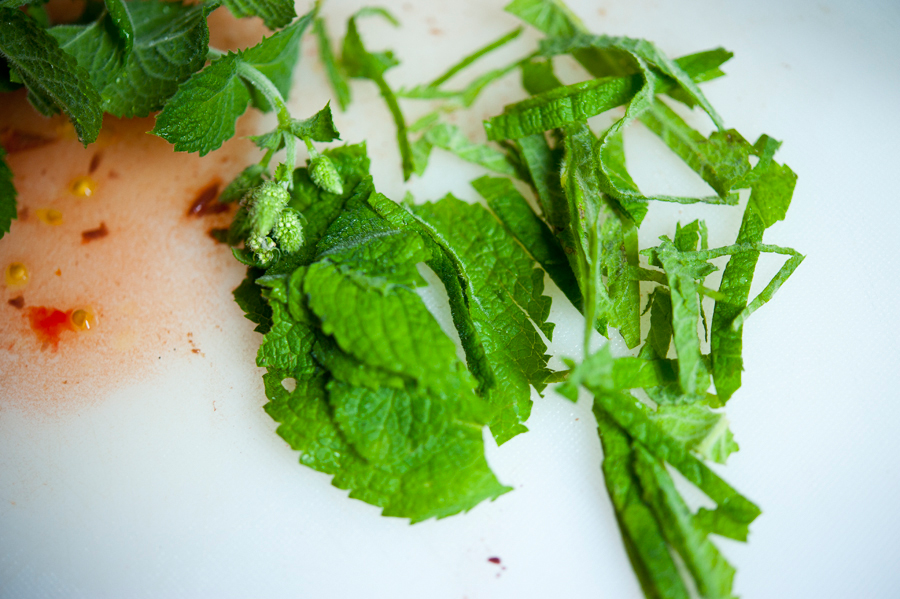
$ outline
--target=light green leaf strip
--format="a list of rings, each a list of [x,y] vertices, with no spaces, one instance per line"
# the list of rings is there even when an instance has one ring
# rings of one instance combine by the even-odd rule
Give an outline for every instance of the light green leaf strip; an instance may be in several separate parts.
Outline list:
[[[643,488],[644,499],[651,505],[666,538],[680,554],[697,585],[697,590],[702,597],[712,599],[732,599],[732,587],[735,570],[706,537],[705,531],[696,526],[692,514],[675,488],[674,483],[662,464],[639,444],[635,444],[635,456],[634,467]]]
[[[737,522],[726,513],[718,509],[711,510],[704,508],[700,508],[694,516],[694,523],[696,527],[708,534],[715,534],[741,542],[747,542],[749,531],[749,526],[745,523]]]
[[[329,38],[325,21],[321,18],[316,18],[314,24],[314,32],[318,39],[319,57],[325,69],[326,74],[332,87],[341,110],[345,111],[349,105],[351,100],[351,93],[349,84],[342,71],[333,52],[330,38]]]
[[[514,0],[503,9],[514,15],[550,36],[569,36],[586,29],[578,17],[568,9],[564,3],[557,0]]]
[[[523,28],[519,27],[461,59],[459,62],[452,66],[444,73],[428,84],[428,87],[437,87],[447,81],[455,75],[482,57],[514,40],[521,34]]]
[[[638,266],[638,251],[637,228],[629,221],[609,210],[609,214],[601,226],[600,237],[602,266],[606,273],[610,304],[610,325],[617,328],[629,348],[636,347],[641,341],[640,290],[640,283],[629,276],[630,269]]]
[[[743,368],[742,349],[742,329],[733,329],[731,325],[747,304],[754,271],[759,257],[759,251],[747,251],[734,254],[730,259],[724,270],[718,291],[725,296],[725,301],[716,301],[711,324],[710,343],[713,376],[717,394],[723,403],[727,402],[740,386]],[[761,243],[765,226],[752,204],[746,208],[736,242],[740,244]]]
[[[483,124],[489,140],[516,139],[565,126],[572,123],[585,120],[629,101],[642,86],[641,76],[626,77],[588,81],[554,89],[519,103],[508,106],[503,114],[491,118]]]
[[[661,101],[657,100],[640,117],[642,122],[655,133],[689,166],[703,178],[716,192],[720,197],[725,198],[734,187],[751,169],[749,157],[753,149],[736,130],[731,129],[726,131],[714,131],[708,139],[689,126],[673,111]]]
[[[495,213],[507,229],[548,274],[554,282],[572,303],[577,306],[582,306],[582,297],[577,281],[563,249],[547,225],[535,215],[531,208],[509,179],[485,176],[471,182],[473,186],[486,201],[491,210]]]
[[[522,65],[522,60],[518,59],[506,65],[489,71],[477,77],[465,87],[459,90],[446,90],[430,86],[418,86],[411,88],[402,88],[396,92],[396,96],[408,99],[431,100],[455,100],[455,102],[449,102],[440,108],[445,112],[450,112],[458,108],[471,106],[483,90],[490,84]]]
[[[643,501],[639,484],[630,467],[634,460],[630,437],[604,411],[596,406],[594,410],[604,455],[602,465],[606,486],[615,509],[619,526],[635,571],[647,597],[663,599],[687,599],[689,595],[670,554],[661,530],[651,510]]]
[[[152,133],[161,137],[172,143],[176,151],[198,152],[201,157],[218,148],[235,134],[235,125],[238,117],[245,112],[250,100],[250,92],[238,73],[239,55],[228,54],[193,76],[181,86],[158,116]]]
[[[123,67],[102,91],[104,109],[113,115],[123,117],[144,116],[163,107],[164,103],[176,92],[180,84],[203,66],[207,55],[209,35],[206,18],[219,4],[207,3],[184,5],[177,2],[148,1],[127,3],[134,28],[133,48]]]
[[[286,100],[289,96],[294,71],[299,59],[299,45],[303,35],[316,16],[318,8],[318,3],[312,10],[287,27],[262,40],[255,46],[239,53],[243,62],[257,70],[269,80]],[[272,108],[262,93],[255,89],[251,89],[254,107],[268,112]]]
[[[803,261],[805,257],[800,255],[790,257],[768,284],[735,318],[731,325],[732,330],[735,331],[742,327],[745,320],[754,312],[761,307],[771,299],[777,291]]]
[[[697,331],[700,314],[700,303],[695,279],[679,250],[669,241],[664,239],[655,251],[664,269],[668,280],[672,303],[673,339],[678,358],[679,374],[679,381],[683,392],[690,397],[696,397],[705,394],[709,381],[709,376],[701,358],[700,343]]]
[[[568,204],[568,213],[572,218],[569,224],[572,237],[577,241],[576,252],[570,259],[584,299],[583,313],[586,319],[584,339],[584,354],[588,355],[591,329],[595,329],[603,335],[608,336],[607,325],[612,314],[612,302],[607,288],[601,278],[601,245],[600,234],[601,218],[613,218],[611,210],[601,197],[599,182],[594,167],[594,136],[585,122],[566,130],[564,139],[565,153],[561,181]]]
[[[517,176],[517,171],[502,152],[488,145],[471,142],[457,126],[445,123],[439,123],[426,131],[423,138],[429,146],[436,147],[449,151],[465,161],[480,165],[494,172],[513,177]]]
[[[649,417],[668,434],[688,448],[705,458],[724,465],[728,456],[738,450],[738,445],[733,439],[733,435],[728,427],[728,421],[724,414],[713,412],[704,404],[697,403],[673,406],[662,405]]]
[[[674,80],[710,117],[719,129],[723,128],[721,118],[705,97],[690,75],[652,43],[645,40],[625,37],[598,36],[586,34],[577,34],[572,36],[551,38],[541,41],[541,55],[548,57],[563,54],[568,54],[588,48],[595,48],[602,51],[615,51],[628,54],[656,68],[663,74]]]
[[[521,64],[522,76],[522,86],[530,95],[538,95],[563,86],[555,74],[551,60],[538,60],[532,59]]]
[[[535,324],[548,338],[552,337],[553,324],[547,322],[551,299],[543,294],[543,273],[534,267],[531,259],[482,206],[468,204],[449,196],[437,203],[417,206],[414,211],[452,262],[463,285],[466,303],[464,307],[469,313],[486,364],[473,360],[472,372],[482,383],[481,392],[491,405],[501,407],[498,419],[490,424],[499,444],[521,430],[521,423],[527,420],[531,406],[529,384],[541,391],[548,375],[546,347],[535,329]]]
[[[61,111],[65,112],[74,126],[80,140],[86,145],[95,140],[102,124],[101,96],[91,83],[88,73],[76,63],[76,59],[60,49],[57,40],[21,11],[9,8],[0,8],[0,57],[5,58],[9,68],[28,89],[36,100],[36,105],[45,114]]]
[[[0,145],[0,240],[10,229],[12,220],[17,218],[17,191],[13,182],[13,174],[5,160],[5,151]]]
[[[392,115],[397,129],[397,139],[401,157],[404,180],[408,180],[415,168],[411,145],[408,138],[407,126],[396,96],[384,78],[384,71],[397,64],[391,53],[371,53],[365,48],[357,28],[357,18],[371,14],[379,15],[396,25],[397,21],[388,12],[381,9],[363,9],[349,19],[347,32],[343,43],[342,62],[350,77],[369,79],[376,84]]]
[[[648,409],[631,395],[599,389],[595,395],[596,399],[614,420],[657,457],[668,462],[677,469],[690,481],[696,485],[736,521],[744,523],[751,523],[760,513],[759,508],[736,491],[698,459],[681,443],[667,434],[648,417]]]
[[[260,17],[269,29],[273,30],[283,27],[296,17],[294,3],[290,0],[223,0],[223,2],[234,15],[239,18],[248,17]]]

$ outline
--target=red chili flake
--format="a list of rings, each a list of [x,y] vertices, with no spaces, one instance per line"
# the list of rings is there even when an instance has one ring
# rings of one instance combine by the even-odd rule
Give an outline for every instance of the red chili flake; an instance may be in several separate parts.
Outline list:
[[[82,239],[82,243],[85,244],[97,239],[105,237],[110,233],[106,226],[104,222],[101,222],[99,228],[84,231],[81,233]]]
[[[93,174],[99,166],[102,158],[101,152],[96,152],[92,157],[89,165],[88,172],[89,174]]]
[[[8,304],[12,306],[17,309],[22,309],[24,306],[24,296],[20,295],[12,299],[8,300]]]
[[[10,154],[28,150],[44,146],[55,142],[59,138],[53,137],[49,137],[34,133],[25,132],[17,129],[10,128],[6,128],[0,131],[0,145]]]
[[[71,319],[72,309],[65,312],[55,308],[39,306],[28,308],[25,313],[32,329],[43,344],[52,346],[57,349],[61,333],[65,331],[76,331]]]
[[[489,563],[498,564],[498,566],[501,562],[501,559],[498,557],[489,557],[487,561],[491,562]]]
[[[219,192],[220,182],[214,181],[200,191],[191,205],[187,213],[188,216],[202,217],[208,214],[217,214],[228,210],[229,205],[221,203],[217,200]]]

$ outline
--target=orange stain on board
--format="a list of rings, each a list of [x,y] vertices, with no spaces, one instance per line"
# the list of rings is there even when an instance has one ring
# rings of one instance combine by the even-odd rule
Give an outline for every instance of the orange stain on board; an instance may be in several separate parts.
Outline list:
[[[24,313],[29,322],[31,328],[44,348],[50,347],[55,351],[57,351],[62,334],[67,331],[76,332],[75,326],[72,321],[73,310],[63,311],[56,308],[40,306],[34,306],[26,309]]]

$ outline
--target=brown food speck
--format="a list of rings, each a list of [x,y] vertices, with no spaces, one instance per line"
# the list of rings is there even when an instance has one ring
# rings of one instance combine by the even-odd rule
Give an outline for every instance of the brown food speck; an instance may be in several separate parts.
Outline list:
[[[61,269],[58,268],[55,272],[56,276],[61,276]]]
[[[89,165],[88,172],[91,174],[95,172],[99,166],[102,158],[102,154],[100,152],[96,152],[92,157]]]
[[[188,216],[200,217],[209,214],[216,214],[228,210],[228,205],[217,201],[220,183],[215,180],[200,191],[191,205],[187,213]]]
[[[26,221],[29,217],[30,213],[28,207],[23,207],[18,210],[18,212],[17,217],[19,221]]]
[[[195,354],[199,354],[200,353],[200,349],[196,348],[192,349],[191,352]]]
[[[430,30],[430,34],[434,36],[439,36],[443,34],[442,30],[438,28],[431,28]]]
[[[108,174],[109,179],[117,179],[119,178],[119,174],[116,170],[111,170]]]
[[[105,237],[110,233],[106,226],[105,222],[101,222],[99,227],[81,232],[82,240],[82,244],[85,244],[97,239]]]
[[[12,306],[17,309],[22,309],[24,306],[24,296],[20,295],[12,299],[8,300],[8,304]]]
[[[0,131],[0,144],[9,154],[41,147],[57,141],[58,138],[27,132],[11,128],[7,128]]]
[[[498,564],[498,566],[501,562],[501,560],[500,558],[495,556],[496,557],[489,557],[487,561],[491,562],[489,563]]]

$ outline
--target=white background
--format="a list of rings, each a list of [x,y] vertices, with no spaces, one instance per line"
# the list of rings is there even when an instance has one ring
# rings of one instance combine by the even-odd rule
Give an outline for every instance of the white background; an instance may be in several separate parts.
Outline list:
[[[56,418],[31,419],[13,409],[0,410],[0,597],[343,597],[442,598],[584,597],[639,598],[640,591],[626,559],[599,469],[601,455],[588,402],[572,405],[551,392],[536,400],[529,432],[487,453],[498,478],[516,490],[463,516],[409,526],[405,521],[378,517],[378,509],[348,498],[323,475],[301,467],[263,410],[262,384],[252,360],[258,338],[236,309],[224,327],[196,333],[211,366],[198,369],[172,359],[160,379],[122,390],[83,411]],[[786,142],[777,157],[798,172],[799,181],[788,219],[769,230],[766,241],[795,247],[808,258],[771,303],[753,316],[745,328],[745,384],[729,405],[729,418],[741,448],[723,471],[728,480],[764,508],[747,545],[722,540],[719,545],[738,570],[735,592],[746,599],[781,597],[896,597],[900,591],[898,490],[898,348],[896,232],[900,224],[896,178],[900,133],[899,4],[888,2],[677,2],[672,1],[570,2],[592,31],[653,39],[672,57],[721,45],[736,53],[724,78],[703,87],[725,120],[751,140],[764,132]],[[384,2],[405,24],[399,31],[375,19],[361,25],[370,48],[392,47],[404,64],[388,76],[393,85],[424,83],[462,56],[516,26],[516,19],[499,11],[504,2],[480,0],[460,2]],[[346,142],[369,138],[378,189],[399,200],[404,193],[392,129],[372,84],[357,82],[355,109],[335,118]],[[638,182],[647,191],[694,191],[698,184],[638,126],[630,134],[628,156]],[[427,177],[409,186],[418,199],[435,199],[448,191],[474,200],[467,183],[482,171],[437,152]],[[292,106],[298,115],[311,114],[330,97],[320,71],[307,62],[299,71]],[[479,121],[519,97],[517,78],[512,74],[458,123],[482,139]],[[552,349],[559,354],[578,355],[581,321],[560,302],[553,312],[559,323]],[[343,35],[345,18],[361,3],[331,1],[325,9],[333,36]],[[680,210],[666,207],[654,213],[653,235],[672,230]],[[528,48],[537,37],[531,32],[484,66],[503,62]],[[708,214],[684,209],[687,220]]]

